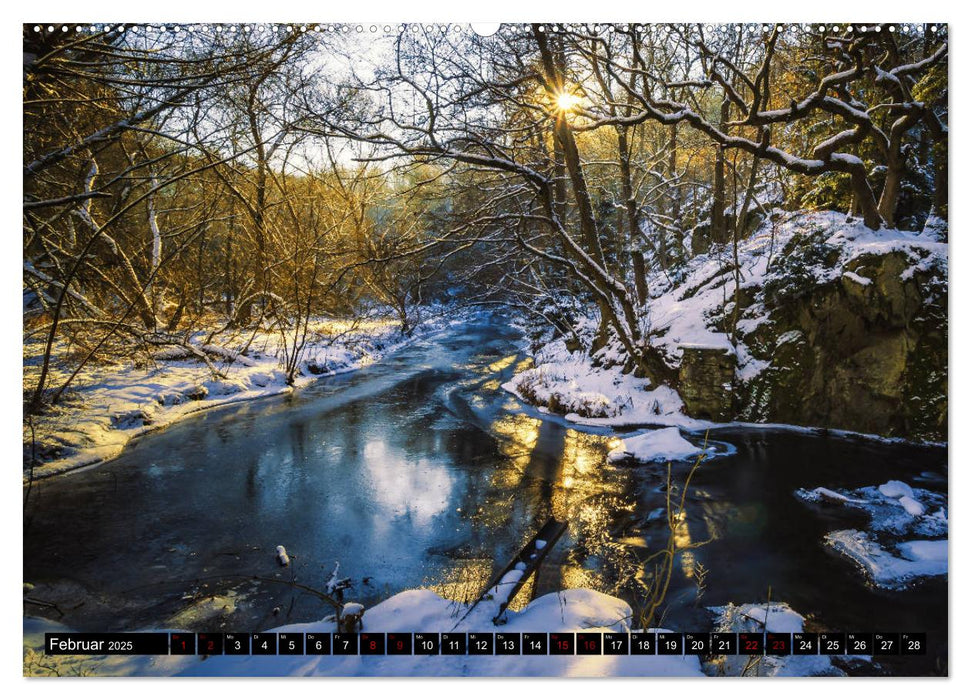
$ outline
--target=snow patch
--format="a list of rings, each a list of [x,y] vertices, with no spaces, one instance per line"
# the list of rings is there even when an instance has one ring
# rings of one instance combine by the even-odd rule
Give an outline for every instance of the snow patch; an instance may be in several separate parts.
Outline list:
[[[632,373],[624,373],[621,365],[594,367],[588,355],[568,351],[563,340],[559,339],[548,344],[535,354],[535,367],[524,370],[502,385],[503,389],[511,393],[525,403],[537,406],[542,414],[557,413],[569,421],[590,426],[655,425],[675,425],[691,429],[703,427],[708,423],[690,418],[683,413],[683,401],[675,390],[665,385],[652,387],[649,380],[635,377]]]
[[[705,452],[701,448],[694,445],[682,437],[677,426],[651,431],[623,439],[620,445],[608,453],[608,461],[615,462],[630,460],[641,462],[687,460]]]
[[[896,480],[891,480],[879,486],[878,489],[880,493],[889,498],[894,498],[898,499],[904,496],[911,498],[914,497],[913,489],[906,483]]]
[[[826,534],[824,541],[836,551],[854,561],[876,587],[901,591],[916,579],[946,575],[948,570],[947,553],[947,540],[905,542],[896,547],[902,556],[896,556],[882,546],[869,534],[856,530],[841,530]]]

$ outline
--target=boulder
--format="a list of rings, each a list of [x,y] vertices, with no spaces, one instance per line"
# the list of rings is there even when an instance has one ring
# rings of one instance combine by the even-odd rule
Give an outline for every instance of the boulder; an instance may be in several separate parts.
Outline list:
[[[680,394],[689,415],[699,418],[722,421],[729,420],[733,417],[734,378],[736,361],[735,352],[728,346],[708,346],[693,344],[681,344],[682,358],[678,377]]]

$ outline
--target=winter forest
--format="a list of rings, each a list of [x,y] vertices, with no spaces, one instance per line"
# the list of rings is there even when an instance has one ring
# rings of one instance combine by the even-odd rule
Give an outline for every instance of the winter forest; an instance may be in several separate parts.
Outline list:
[[[471,605],[495,572],[549,517],[568,523],[567,534],[534,579],[492,581],[509,629],[554,629],[561,609],[545,593],[573,596],[562,624],[743,631],[752,618],[847,628],[874,626],[823,600],[795,572],[809,565],[846,582],[845,605],[872,612],[887,630],[945,630],[928,657],[885,667],[804,657],[748,666],[734,657],[630,660],[592,674],[798,675],[946,673],[947,528],[948,32],[944,24],[506,24],[486,37],[464,25],[29,25],[23,27],[23,368],[25,523],[25,674],[44,673],[28,648],[28,621],[72,608],[67,600],[101,600],[56,620],[80,630],[122,625],[162,629],[267,628],[321,618],[353,599],[389,629],[455,615],[446,600]],[[114,581],[78,562],[128,549],[169,568],[150,595],[170,603],[149,613],[133,571]],[[273,535],[204,518],[193,531],[142,529],[164,502],[191,520],[204,511],[249,513]],[[283,543],[296,580],[323,590],[324,599],[263,583],[229,584],[236,572],[280,578],[270,553]],[[317,670],[342,675],[455,675],[457,669],[388,660]],[[114,673],[238,675],[247,671],[228,656],[190,666],[119,666]],[[109,473],[130,525],[116,530],[91,513],[107,483]],[[571,664],[505,666],[496,658],[473,675],[568,674]],[[794,510],[806,542],[798,546],[769,524]],[[751,580],[730,582],[722,573],[736,558],[757,560]],[[408,535],[380,535],[378,517],[398,522]],[[494,623],[476,606],[465,625]],[[278,514],[291,508],[309,514],[288,525]],[[236,555],[205,562],[205,546]],[[270,673],[297,672],[278,658]]]

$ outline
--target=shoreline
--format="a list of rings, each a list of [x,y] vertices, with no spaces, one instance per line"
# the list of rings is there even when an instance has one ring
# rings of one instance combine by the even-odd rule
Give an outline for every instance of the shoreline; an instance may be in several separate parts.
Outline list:
[[[625,421],[620,418],[568,418],[566,414],[555,413],[546,408],[532,403],[515,388],[511,379],[502,385],[503,389],[514,397],[529,410],[533,417],[543,420],[550,420],[566,427],[588,432],[616,433],[631,431],[641,431],[671,427],[676,427],[688,434],[702,434],[707,431],[744,430],[759,430],[802,433],[822,437],[864,440],[884,444],[905,445],[926,448],[947,448],[950,441],[919,441],[901,437],[891,437],[843,429],[780,423],[759,423],[740,421],[719,422],[692,418],[683,414],[669,414],[672,418],[668,421],[647,422],[634,420]]]
[[[373,363],[380,362],[415,341],[430,338],[468,319],[467,313],[447,320],[443,314],[426,320],[427,328],[419,328],[412,336],[383,348],[381,353],[361,358],[351,364],[322,374],[301,377],[294,385],[271,385],[258,389],[170,406],[169,414],[159,421],[137,427],[112,429],[113,440],[80,448],[68,456],[36,464],[32,471],[24,468],[22,483],[24,488],[46,479],[90,470],[119,457],[132,441],[165,429],[201,413],[218,408],[288,395],[321,380],[357,371]],[[719,422],[692,418],[681,413],[661,415],[657,421],[626,420],[621,416],[609,418],[586,418],[573,414],[559,414],[531,402],[515,387],[515,376],[502,384],[502,389],[515,397],[532,416],[586,432],[618,433],[676,427],[688,434],[695,435],[708,431],[717,432],[735,430],[773,430],[852,440],[864,440],[884,444],[894,444],[928,448],[948,448],[949,441],[919,441],[901,437],[891,437],[836,428],[778,423],[757,423],[741,421]]]
[[[112,440],[80,447],[67,456],[37,463],[34,467],[23,469],[22,488],[29,488],[33,483],[56,477],[91,470],[119,457],[132,441],[168,428],[204,412],[228,406],[290,395],[319,381],[354,372],[381,361],[417,341],[428,339],[468,319],[468,315],[464,314],[449,318],[442,313],[428,318],[409,336],[385,347],[375,354],[368,354],[358,358],[352,363],[324,373],[299,377],[293,385],[269,384],[256,390],[245,391],[173,405],[158,421],[131,428],[115,428],[110,431]],[[28,422],[25,418],[22,425],[27,426]],[[237,365],[242,370],[246,365]],[[199,370],[206,369],[200,365]]]

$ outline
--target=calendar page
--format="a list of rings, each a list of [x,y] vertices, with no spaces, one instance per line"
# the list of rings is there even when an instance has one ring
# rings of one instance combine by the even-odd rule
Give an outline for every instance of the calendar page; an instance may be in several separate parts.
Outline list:
[[[627,7],[626,21],[568,21],[551,7],[534,22],[429,21],[404,7],[384,21],[330,21],[322,4],[317,22],[27,22],[22,26],[23,676],[811,677],[948,676],[949,25],[937,22],[750,21],[637,22],[645,8]]]

